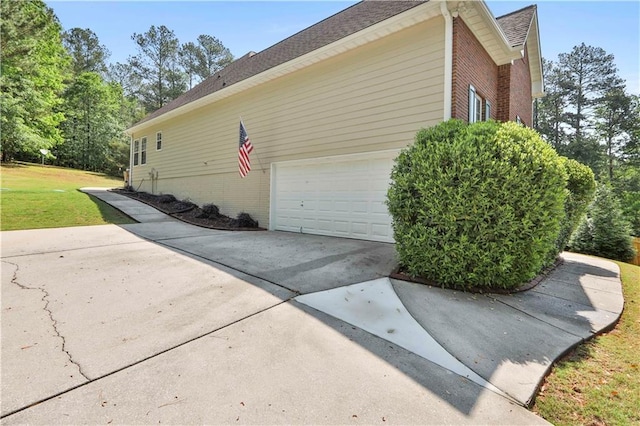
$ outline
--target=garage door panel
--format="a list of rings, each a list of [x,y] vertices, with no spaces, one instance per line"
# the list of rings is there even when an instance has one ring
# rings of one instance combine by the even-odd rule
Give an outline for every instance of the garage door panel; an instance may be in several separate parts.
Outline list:
[[[397,152],[363,154],[359,157],[349,156],[295,163],[274,164],[274,193],[271,198],[274,203],[274,229],[299,232],[311,233],[393,242],[391,222],[385,202],[391,169]]]

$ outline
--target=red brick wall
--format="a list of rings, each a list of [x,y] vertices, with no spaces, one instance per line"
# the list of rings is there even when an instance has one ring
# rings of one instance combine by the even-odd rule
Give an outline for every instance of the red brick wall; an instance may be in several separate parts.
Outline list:
[[[497,119],[497,111],[498,101],[497,97],[498,79],[498,68],[491,58],[461,18],[453,18],[453,40],[452,95],[452,117],[468,121],[468,93],[469,85],[473,85],[478,95],[490,102],[492,106],[491,118]]]
[[[511,89],[509,107],[509,120],[516,120],[516,116],[519,116],[527,126],[532,127],[532,104],[531,77],[529,65],[529,56],[525,47],[525,56],[521,59],[515,61],[511,67],[511,76],[510,81]]]
[[[512,64],[497,66],[461,18],[454,18],[453,27],[452,106],[452,117],[468,121],[468,93],[469,85],[474,85],[478,95],[490,102],[492,106],[491,118],[501,121],[515,121],[518,115],[528,127],[532,125],[532,105],[531,82],[527,51],[525,50],[525,58],[517,60]]]
[[[510,116],[510,98],[511,76],[511,71],[512,69],[511,64],[506,64],[498,67],[498,92],[497,119],[500,121],[508,121]]]

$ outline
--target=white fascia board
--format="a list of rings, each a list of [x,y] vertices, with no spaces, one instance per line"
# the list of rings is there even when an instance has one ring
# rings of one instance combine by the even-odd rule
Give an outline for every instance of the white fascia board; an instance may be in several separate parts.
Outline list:
[[[529,59],[529,64],[532,81],[532,96],[535,98],[543,97],[545,95],[544,90],[544,76],[542,66],[542,57],[539,33],[537,10],[533,17],[530,29],[527,35],[526,44],[528,49]]]
[[[184,105],[145,122],[127,129],[126,133],[131,134],[186,113],[278,78],[337,55],[374,41],[434,17],[440,15],[440,10],[438,2],[427,2],[422,4],[320,48],[294,59],[279,65]]]
[[[511,46],[507,38],[502,29],[498,24],[496,19],[488,8],[484,0],[472,1],[471,3],[482,19],[489,30],[498,41],[500,48],[498,52],[491,49],[487,51],[497,65],[503,65],[522,58],[522,51],[525,45]]]

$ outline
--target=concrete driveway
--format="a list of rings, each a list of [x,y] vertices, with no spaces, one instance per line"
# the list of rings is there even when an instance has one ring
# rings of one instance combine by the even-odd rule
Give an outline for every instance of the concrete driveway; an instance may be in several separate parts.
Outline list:
[[[623,308],[618,277],[607,261],[584,270],[583,259],[568,258],[568,268],[556,272],[562,294],[545,294],[544,286],[530,299],[485,299],[389,280],[388,275],[395,266],[393,246],[389,244],[276,232],[225,232],[193,227],[164,216],[149,207],[105,192],[99,195],[143,222],[138,224],[2,232],[2,424],[158,424],[372,424],[545,424],[525,408],[552,361],[568,348],[614,323]],[[536,306],[541,298],[555,298],[554,312]],[[520,346],[532,354],[514,354],[506,349]],[[509,334],[492,333],[506,323]],[[533,347],[539,340],[548,341],[541,349]],[[475,353],[483,350],[480,364]],[[469,322],[487,327],[468,327]]]

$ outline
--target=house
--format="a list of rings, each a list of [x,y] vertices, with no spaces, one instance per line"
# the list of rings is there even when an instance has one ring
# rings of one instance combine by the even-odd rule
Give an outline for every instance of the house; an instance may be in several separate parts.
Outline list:
[[[258,53],[247,54],[127,130],[132,140],[130,186],[152,193],[170,193],[200,204],[213,203],[229,216],[245,211],[269,229],[392,242],[393,234],[385,200],[392,163],[399,150],[411,143],[417,130],[453,117],[471,121],[491,119],[532,123],[532,100],[543,95],[542,69],[536,6],[531,6],[495,19],[483,1],[362,1]],[[243,179],[238,172],[239,121],[241,116],[253,146],[252,171]]]

